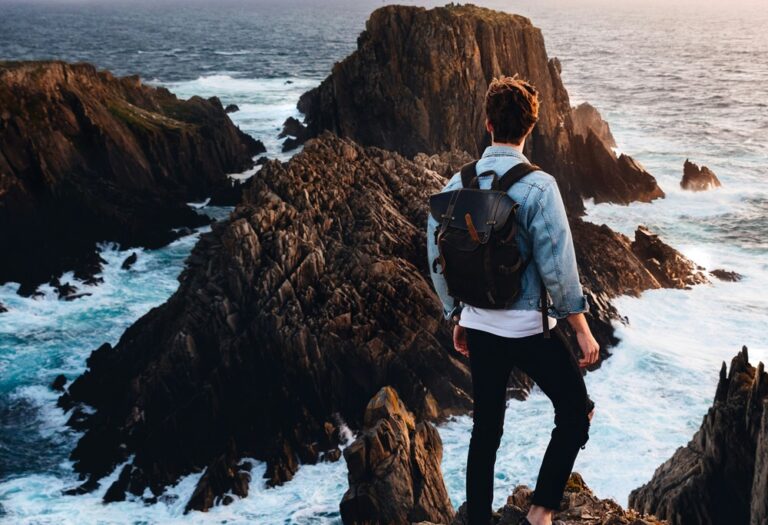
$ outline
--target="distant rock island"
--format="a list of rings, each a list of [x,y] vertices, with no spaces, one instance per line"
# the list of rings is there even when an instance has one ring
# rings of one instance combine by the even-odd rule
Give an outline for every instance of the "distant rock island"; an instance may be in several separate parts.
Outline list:
[[[706,166],[701,166],[701,168],[696,164],[686,159],[684,166],[684,173],[679,185],[684,189],[694,191],[704,191],[722,186],[721,182],[713,172]]]
[[[230,185],[225,174],[245,170],[253,165],[252,156],[264,149],[263,145],[235,127],[217,99],[206,100],[196,96],[184,102],[165,89],[144,86],[137,76],[119,78],[85,63],[71,64],[59,61],[0,62],[0,253],[0,282],[20,282],[22,294],[31,294],[37,286],[72,268],[85,280],[99,272],[99,259],[94,250],[96,241],[114,241],[126,246],[160,247],[178,236],[172,228],[198,226],[207,222],[184,203],[202,199]]]

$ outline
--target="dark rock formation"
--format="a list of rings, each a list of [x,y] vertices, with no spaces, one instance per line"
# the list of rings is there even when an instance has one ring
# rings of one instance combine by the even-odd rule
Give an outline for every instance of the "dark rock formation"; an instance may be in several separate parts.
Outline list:
[[[183,474],[199,470],[219,460],[231,439],[240,455],[268,461],[267,480],[273,485],[290,479],[300,464],[337,457],[339,416],[353,428],[361,428],[365,404],[382,386],[392,385],[419,420],[436,420],[471,408],[471,382],[464,359],[452,351],[450,327],[441,321],[441,305],[431,288],[426,255],[427,196],[443,187],[443,177],[398,155],[375,148],[365,149],[329,134],[309,142],[286,164],[271,159],[253,180],[229,220],[213,224],[211,232],[202,236],[180,278],[180,288],[165,304],[151,311],[129,328],[114,348],[105,344],[88,358],[88,369],[61,398],[63,407],[81,401],[95,407],[95,413],[74,412],[71,424],[86,431],[72,455],[76,470],[94,482],[135,453],[131,467],[135,490],[140,493],[148,486],[156,494]],[[518,392],[528,390],[529,382],[512,381]]]
[[[768,494],[766,490],[768,449],[765,444],[768,439],[768,376],[761,361],[756,368],[749,364],[747,350],[745,346],[731,362],[730,371],[723,363],[713,405],[703,420],[702,425],[687,446],[678,448],[674,455],[657,469],[649,482],[631,493],[629,497],[630,506],[641,511],[650,512],[669,520],[671,524],[730,525],[764,524],[768,518]]]
[[[567,525],[664,525],[667,523],[652,516],[641,514],[631,509],[625,510],[612,499],[599,499],[586,484],[580,474],[573,472],[569,478],[566,487],[560,510],[555,513],[554,519],[563,521]],[[507,499],[507,503],[495,513],[493,521],[494,525],[516,525],[520,524],[530,508],[533,491],[525,485],[518,485]],[[452,522],[423,522],[418,525],[435,525],[439,523],[451,523],[451,525],[469,525],[466,514],[466,505],[463,503]]]
[[[8,311],[8,310],[1,302],[0,304],[0,313],[4,313]]]
[[[615,148],[617,145],[607,122],[603,120],[598,110],[588,102],[584,102],[578,106],[572,108],[573,132],[587,140],[591,131],[607,146]]]
[[[133,267],[133,265],[137,262],[138,256],[137,252],[132,252],[123,262],[121,265],[121,269],[126,270],[128,270]]]
[[[305,142],[309,137],[307,128],[298,120],[294,117],[288,117],[284,123],[282,131],[278,136],[278,138],[286,138],[283,144],[282,149],[283,152],[289,151],[296,148]]]
[[[377,523],[392,525],[408,525],[415,522],[427,521],[448,523],[453,519],[454,511],[445,487],[440,465],[442,457],[442,443],[436,428],[429,422],[415,423],[414,418],[391,387],[383,387],[370,401],[365,411],[363,433],[343,451],[348,468],[349,487],[340,504],[342,521],[345,525]]]
[[[228,113],[233,113],[238,111],[241,109],[235,104],[230,104],[225,107],[225,112]]]
[[[743,275],[736,272],[723,269],[712,269],[709,273],[715,277],[723,281],[737,282],[743,279]]]
[[[686,159],[684,166],[684,173],[680,183],[681,188],[693,191],[703,191],[723,186],[716,175],[706,166],[699,167],[698,165]]]
[[[250,474],[251,464],[246,462],[239,464],[238,456],[234,440],[230,439],[226,452],[212,462],[208,467],[198,483],[186,507],[185,512],[192,510],[206,511],[213,506],[220,502],[226,505],[232,502],[233,498],[228,493],[244,498],[248,495],[248,488],[251,478]]]
[[[58,391],[63,392],[67,381],[66,377],[62,374],[59,374],[50,385],[51,389]]]
[[[0,253],[0,282],[15,281],[31,294],[39,284],[93,257],[95,241],[110,240],[129,246],[158,247],[177,237],[170,229],[207,223],[184,203],[203,198],[226,180],[225,173],[241,171],[253,165],[251,157],[264,147],[234,126],[217,100],[194,97],[183,102],[164,88],[145,87],[137,76],[119,78],[84,63],[50,62],[0,62]]]
[[[308,137],[326,129],[365,145],[372,145],[396,151],[410,157],[422,152],[430,154],[458,149],[476,157],[490,141],[484,126],[483,98],[488,84],[494,76],[518,74],[532,82],[539,91],[542,103],[539,122],[526,144],[526,155],[557,178],[569,210],[576,215],[583,211],[582,197],[613,202],[649,201],[664,195],[653,177],[631,158],[623,155],[617,158],[609,146],[592,129],[585,137],[576,132],[568,95],[561,81],[559,61],[548,59],[542,34],[527,18],[469,5],[451,5],[427,10],[421,7],[385,6],[373,12],[359,38],[357,51],[334,66],[332,73],[322,84],[301,97],[297,108],[305,114]]]
[[[693,285],[709,282],[704,273],[693,262],[659,239],[658,235],[653,233],[644,226],[639,226],[635,233],[635,239],[632,245],[633,252],[638,256],[663,288],[688,288]]]

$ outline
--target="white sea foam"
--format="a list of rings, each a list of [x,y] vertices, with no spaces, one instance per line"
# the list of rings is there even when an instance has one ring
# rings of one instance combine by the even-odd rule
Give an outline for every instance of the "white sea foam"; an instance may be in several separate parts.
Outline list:
[[[282,153],[282,139],[277,139],[284,121],[291,116],[302,120],[303,116],[298,112],[296,105],[300,96],[305,92],[319,84],[322,79],[290,78],[275,78],[253,79],[239,78],[224,74],[199,76],[196,80],[172,82],[152,81],[152,83],[163,85],[182,98],[188,98],[195,95],[207,98],[213,96],[218,96],[224,105],[237,104],[240,110],[229,115],[239,127],[264,143],[269,157],[286,160],[299,150]]]

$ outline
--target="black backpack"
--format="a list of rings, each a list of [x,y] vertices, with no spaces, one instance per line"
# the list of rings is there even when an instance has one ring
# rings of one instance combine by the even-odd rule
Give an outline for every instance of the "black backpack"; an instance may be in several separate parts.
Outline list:
[[[509,308],[519,296],[521,289],[521,279],[528,262],[521,256],[516,239],[518,228],[516,213],[519,206],[506,192],[512,185],[526,175],[541,168],[535,165],[519,163],[499,177],[491,169],[480,175],[493,174],[491,189],[480,189],[475,161],[461,167],[462,188],[446,192],[437,193],[430,196],[430,213],[438,223],[435,233],[435,241],[440,254],[432,262],[432,268],[435,273],[439,263],[450,294],[457,305],[459,301],[479,308],[496,309]],[[542,281],[541,298],[544,335],[549,338],[549,326],[547,316],[546,289]]]

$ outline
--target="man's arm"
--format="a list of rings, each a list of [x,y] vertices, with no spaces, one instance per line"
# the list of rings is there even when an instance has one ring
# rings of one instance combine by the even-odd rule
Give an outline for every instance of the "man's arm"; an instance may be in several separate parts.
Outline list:
[[[536,193],[532,193],[530,197],[536,199],[532,204],[532,216],[529,220],[528,229],[532,238],[534,260],[540,275],[552,299],[548,314],[560,320],[574,313],[582,313],[588,311],[588,306],[580,283],[572,236],[565,209],[557,184],[552,180]]]
[[[553,181],[545,186],[536,197],[533,216],[529,224],[529,230],[533,238],[533,257],[545,285],[552,299],[552,303],[548,312],[551,317],[566,318],[576,333],[577,340],[584,356],[579,361],[580,367],[595,363],[599,355],[599,347],[590,330],[584,315],[588,310],[588,305],[579,280],[578,270],[572,236],[565,209],[557,184]]]

